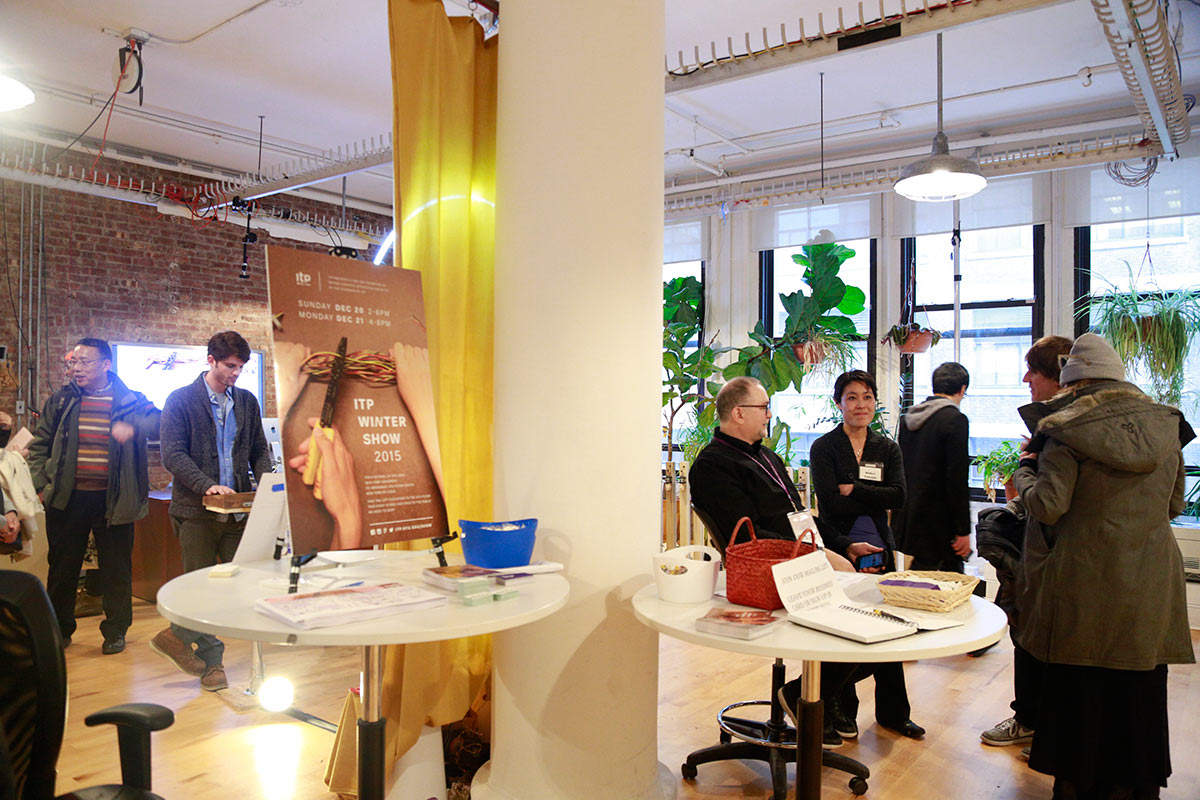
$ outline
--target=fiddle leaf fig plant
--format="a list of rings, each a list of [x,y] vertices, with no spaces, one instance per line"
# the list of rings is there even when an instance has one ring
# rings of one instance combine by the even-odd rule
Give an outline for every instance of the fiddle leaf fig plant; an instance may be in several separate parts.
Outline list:
[[[722,373],[726,379],[748,375],[761,381],[769,396],[793,386],[799,391],[804,377],[821,361],[828,360],[832,368],[840,370],[853,360],[853,343],[859,336],[851,316],[865,309],[865,293],[858,287],[846,285],[838,274],[843,263],[856,253],[843,245],[830,242],[806,245],[792,260],[805,268],[802,277],[807,289],[779,295],[786,317],[781,336],[768,336],[761,320],[748,335],[752,343],[739,349],[736,358]]]

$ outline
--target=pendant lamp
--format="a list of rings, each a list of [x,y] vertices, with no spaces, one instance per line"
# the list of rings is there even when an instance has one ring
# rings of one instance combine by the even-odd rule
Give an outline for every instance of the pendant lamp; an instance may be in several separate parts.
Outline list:
[[[20,79],[14,70],[0,67],[0,113],[18,109],[34,103],[35,95]]]
[[[978,164],[974,160],[953,156],[949,153],[948,140],[943,131],[942,50],[942,34],[938,33],[937,41],[937,132],[934,138],[931,155],[904,167],[893,189],[899,194],[911,200],[921,202],[938,202],[964,199],[977,193],[988,184]]]

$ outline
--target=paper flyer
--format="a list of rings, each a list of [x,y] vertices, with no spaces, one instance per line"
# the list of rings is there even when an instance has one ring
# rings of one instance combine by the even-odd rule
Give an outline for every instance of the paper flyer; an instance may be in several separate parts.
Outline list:
[[[270,314],[272,318],[276,385],[293,546],[296,553],[366,547],[382,543],[444,535],[447,530],[428,355],[420,273],[274,246],[266,247]],[[338,348],[345,338],[345,357],[338,357]]]

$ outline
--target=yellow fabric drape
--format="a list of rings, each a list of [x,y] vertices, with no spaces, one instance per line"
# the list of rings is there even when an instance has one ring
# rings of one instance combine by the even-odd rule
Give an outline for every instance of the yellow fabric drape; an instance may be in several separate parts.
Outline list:
[[[400,265],[421,271],[448,519],[492,519],[493,261],[494,229],[497,38],[485,44],[480,26],[470,17],[448,19],[441,0],[388,0],[394,92],[395,207]],[[463,718],[491,668],[490,636],[387,648],[384,663],[383,711],[387,719],[388,769],[417,739],[422,724],[441,725]],[[342,724],[325,778],[331,792],[356,794],[355,725]],[[354,698],[348,698],[342,723],[356,719]]]

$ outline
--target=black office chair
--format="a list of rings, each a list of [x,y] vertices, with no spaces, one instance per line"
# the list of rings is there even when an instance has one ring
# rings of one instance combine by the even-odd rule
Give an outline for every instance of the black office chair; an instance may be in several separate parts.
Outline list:
[[[30,574],[0,569],[0,665],[0,763],[0,800],[53,800],[58,759],[65,727],[67,679],[60,632],[48,596],[39,579]],[[85,718],[85,725],[116,724],[123,784],[92,787],[59,796],[57,800],[163,800],[151,792],[150,733],[170,726],[174,720],[172,710],[158,705],[136,703],[113,706]]]
[[[770,699],[737,702],[724,707],[718,714],[719,744],[692,751],[680,768],[683,779],[690,780],[697,778],[699,765],[723,760],[756,760],[766,762],[769,766],[772,780],[773,800],[787,800],[786,764],[796,761],[796,730],[786,723],[785,712],[778,699],[779,691],[785,683],[785,668],[782,658],[776,658],[772,667]],[[868,789],[869,768],[852,758],[828,751],[822,751],[822,765],[851,774],[849,787],[854,795],[864,795]],[[714,545],[723,554],[728,542],[710,516],[695,506],[691,507],[705,526]],[[765,721],[734,716],[737,710],[750,706],[769,706],[769,718]]]

